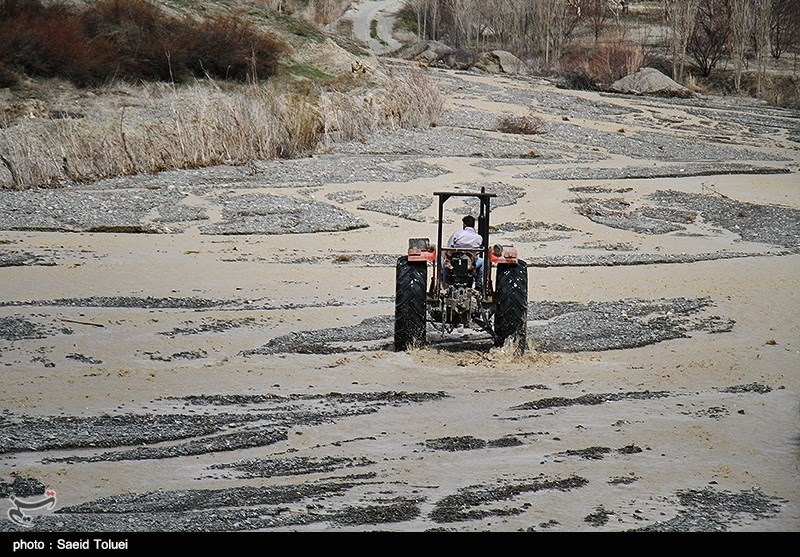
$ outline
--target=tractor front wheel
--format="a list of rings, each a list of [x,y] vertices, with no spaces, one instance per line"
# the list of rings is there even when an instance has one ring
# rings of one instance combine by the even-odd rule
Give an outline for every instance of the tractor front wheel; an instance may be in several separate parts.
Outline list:
[[[426,344],[426,300],[427,262],[409,262],[406,255],[398,259],[396,267],[395,327],[394,336],[395,351],[403,351],[412,347],[418,347]]]
[[[527,327],[528,283],[527,266],[526,262],[519,260],[517,264],[501,264],[497,266],[495,297],[496,304],[494,322],[496,346],[503,346],[510,337],[513,341],[516,352],[521,354],[525,351],[527,340]]]

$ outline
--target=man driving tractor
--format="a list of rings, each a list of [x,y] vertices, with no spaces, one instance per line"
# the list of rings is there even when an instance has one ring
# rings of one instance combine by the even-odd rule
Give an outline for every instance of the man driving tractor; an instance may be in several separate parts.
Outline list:
[[[462,229],[454,231],[448,240],[446,246],[448,248],[480,248],[483,244],[483,238],[475,229],[475,218],[471,215],[465,215],[462,220]],[[476,283],[481,284],[482,280],[483,264],[483,259],[477,252],[474,256],[473,264],[475,268]],[[447,265],[445,262],[443,277],[447,284]]]
[[[426,345],[428,327],[446,333],[470,324],[489,334],[498,348],[510,341],[516,354],[524,352],[526,347],[528,292],[527,263],[518,258],[517,251],[512,245],[489,245],[490,217],[490,201],[497,196],[481,188],[481,192],[433,192],[438,199],[438,213],[436,242],[432,245],[429,238],[419,237],[409,238],[407,253],[399,257],[396,264],[395,315],[394,347],[397,351]],[[477,198],[480,205],[479,217],[468,215],[462,218],[462,228],[454,232],[445,243],[443,236],[444,206],[449,198]]]

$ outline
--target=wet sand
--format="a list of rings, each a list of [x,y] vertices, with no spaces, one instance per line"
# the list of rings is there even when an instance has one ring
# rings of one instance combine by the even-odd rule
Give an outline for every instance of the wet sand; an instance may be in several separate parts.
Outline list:
[[[733,103],[701,109],[702,102],[562,91],[549,84],[432,70],[449,94],[448,114],[436,129],[377,137],[364,143],[336,146],[308,161],[260,162],[255,171],[210,169],[112,181],[64,192],[65,197],[105,191],[129,197],[174,188],[181,196],[127,217],[153,233],[89,232],[101,216],[68,233],[64,215],[51,214],[47,230],[24,229],[7,214],[0,219],[0,249],[13,264],[1,267],[0,331],[2,484],[11,491],[15,478],[30,478],[56,491],[59,511],[36,513],[35,531],[287,530],[296,531],[797,531],[800,526],[798,395],[800,278],[797,114]],[[430,346],[401,354],[391,348],[395,263],[410,237],[435,236],[434,191],[483,187],[506,195],[492,214],[495,240],[516,245],[529,270],[529,351],[522,357],[492,346],[479,332],[430,333]],[[549,122],[548,133],[522,137],[491,130],[491,122],[511,111],[523,114],[532,107]],[[283,234],[264,228],[275,219],[265,206],[271,195],[303,202]],[[316,202],[346,213],[341,230],[295,233],[299,225],[313,223]],[[752,166],[752,173],[663,176],[664,167],[733,164]],[[661,175],[653,178],[569,178],[567,172],[601,173],[631,167]],[[630,137],[666,148],[661,159],[640,155]],[[236,234],[209,234],[215,224],[251,227]],[[169,204],[201,209],[164,220]],[[621,142],[591,148],[593,134],[609,134]],[[225,200],[242,195],[247,204],[226,215]],[[353,175],[324,177],[335,161]],[[458,206],[445,214],[454,228],[466,208]],[[28,531],[9,520],[1,520],[0,531]],[[6,208],[19,201],[18,192],[2,192]],[[642,228],[656,224],[680,227],[664,233]],[[659,203],[663,191],[690,195]],[[471,140],[484,142],[487,153],[469,150]],[[412,214],[398,214],[400,206],[422,207]],[[720,158],[725,149],[738,153],[735,161]],[[534,178],[542,170],[564,178]]]

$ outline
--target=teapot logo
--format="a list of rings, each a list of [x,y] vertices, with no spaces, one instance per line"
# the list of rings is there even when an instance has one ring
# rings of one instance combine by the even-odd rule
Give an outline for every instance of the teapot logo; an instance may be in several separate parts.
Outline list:
[[[33,501],[29,500],[24,500],[12,494],[9,498],[13,507],[9,509],[7,513],[9,519],[16,524],[28,528],[32,526],[33,518],[27,514],[27,512],[36,511],[44,509],[54,509],[56,502],[56,494],[54,490],[49,489],[45,491],[45,498]]]

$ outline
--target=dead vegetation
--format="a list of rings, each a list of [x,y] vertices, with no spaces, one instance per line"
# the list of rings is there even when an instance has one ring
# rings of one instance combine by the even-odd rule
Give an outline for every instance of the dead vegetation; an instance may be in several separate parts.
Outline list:
[[[533,114],[522,116],[518,116],[512,115],[501,118],[498,124],[498,132],[527,135],[532,135],[544,133],[544,120],[540,117]]]
[[[68,4],[0,0],[0,22],[6,30],[0,38],[0,79],[7,88],[0,118],[0,188],[57,187],[118,176],[226,164],[238,165],[257,160],[304,156],[330,141],[359,139],[376,129],[427,126],[434,122],[443,108],[440,94],[421,73],[373,68],[370,74],[345,72],[335,77],[293,60],[291,41],[301,41],[307,33],[308,21],[295,26],[300,35],[281,36],[256,25],[237,12],[178,16],[147,0],[104,0],[81,8]],[[258,17],[278,20],[284,33],[291,15],[261,5]],[[317,30],[312,40],[325,40]]]

